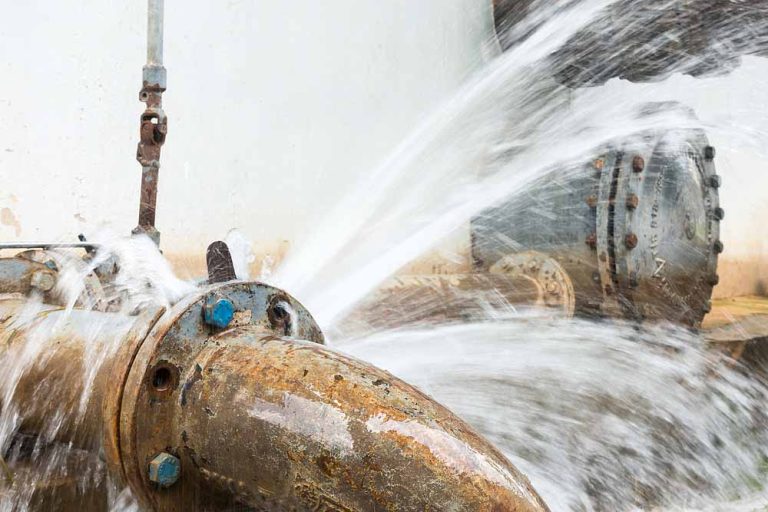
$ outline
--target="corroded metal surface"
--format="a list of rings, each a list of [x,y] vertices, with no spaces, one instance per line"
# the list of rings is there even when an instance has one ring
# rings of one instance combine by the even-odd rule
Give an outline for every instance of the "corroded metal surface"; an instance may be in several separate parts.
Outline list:
[[[699,130],[681,130],[657,134],[644,134],[607,149],[604,153],[582,167],[555,171],[526,195],[514,198],[509,203],[482,213],[472,221],[473,258],[477,270],[486,271],[505,256],[527,250],[539,251],[557,260],[573,282],[576,313],[583,315],[606,315],[640,319],[667,320],[697,327],[709,309],[713,285],[717,284],[717,258],[722,249],[718,227],[724,216],[718,198],[719,177],[715,174],[713,149]],[[648,108],[680,108],[674,105],[660,104]]]
[[[22,436],[45,435],[46,441],[103,455],[111,478],[119,485],[127,485],[146,510],[219,510],[240,507],[264,511],[291,510],[365,511],[370,510],[547,511],[527,481],[502,455],[455,416],[422,393],[385,372],[325,348],[320,330],[303,306],[282,291],[263,284],[235,282],[206,287],[168,311],[148,310],[138,317],[90,311],[67,312],[45,305],[22,321],[28,304],[23,300],[0,300],[0,356],[8,358],[33,346],[42,355],[21,368],[18,385],[10,401],[20,412]],[[213,297],[230,302],[237,313],[229,328],[222,329],[204,321],[204,309]],[[149,470],[158,459],[179,460],[181,476],[157,486]]]
[[[166,138],[168,129],[168,119],[162,107],[162,95],[166,88],[166,71],[163,65],[163,30],[164,0],[149,0],[148,5],[147,44],[147,63],[143,69],[143,82],[139,97],[147,106],[140,118],[140,141],[138,145],[136,157],[142,168],[139,216],[138,225],[132,232],[146,234],[158,244],[160,235],[155,226],[155,219],[161,150]]]
[[[414,326],[443,325],[450,323],[481,321],[490,318],[503,318],[515,313],[523,313],[551,317],[569,317],[574,315],[575,295],[569,276],[555,260],[544,255],[532,252],[524,252],[502,258],[489,269],[489,273],[434,275],[403,275],[392,278],[368,296],[334,327],[346,337],[376,331]]]
[[[258,327],[248,326],[227,331],[210,339],[180,373],[178,384],[167,395],[149,394],[139,401],[134,450],[144,499],[157,510],[223,509],[238,505],[257,510],[317,510],[342,511],[393,510],[539,511],[547,509],[529,485],[504,457],[457,418],[422,393],[384,372],[313,343],[273,337]],[[181,459],[182,473],[180,483],[167,490],[154,489],[142,467],[160,451],[168,451]],[[167,427],[158,430],[157,421]]]
[[[51,292],[56,283],[56,275],[55,271],[41,263],[34,262],[27,259],[17,258],[0,258],[0,293],[15,293],[24,295],[28,295],[35,290],[40,293],[46,293]]]

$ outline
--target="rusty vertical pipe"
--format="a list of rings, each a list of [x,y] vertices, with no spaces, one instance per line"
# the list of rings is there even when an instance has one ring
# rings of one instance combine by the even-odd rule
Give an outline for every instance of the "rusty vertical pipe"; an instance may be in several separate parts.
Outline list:
[[[139,100],[146,104],[146,108],[140,119],[140,140],[137,151],[137,159],[142,166],[141,191],[138,225],[134,230],[133,234],[146,234],[159,245],[160,234],[155,227],[155,220],[161,149],[167,133],[167,118],[162,107],[162,93],[166,90],[167,74],[163,62],[163,38],[164,0],[148,0],[147,52],[147,63],[143,68],[143,82]]]

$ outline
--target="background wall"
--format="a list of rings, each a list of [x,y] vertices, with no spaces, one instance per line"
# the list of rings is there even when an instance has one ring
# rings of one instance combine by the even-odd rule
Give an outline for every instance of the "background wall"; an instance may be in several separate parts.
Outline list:
[[[258,252],[269,252],[278,260],[292,241],[350,189],[355,178],[375,166],[424,116],[439,105],[494,52],[490,3],[483,0],[389,0],[385,2],[350,0],[299,0],[292,3],[250,0],[197,0],[183,3],[169,1],[166,10],[166,63],[170,79],[164,103],[170,120],[168,141],[163,151],[157,223],[166,253],[192,274],[200,271],[205,245],[237,227]],[[136,224],[140,167],[135,160],[140,104],[137,99],[144,59],[145,2],[133,0],[31,1],[6,5],[0,25],[0,240],[71,240],[105,225],[127,234]],[[653,99],[683,99],[714,127],[709,133],[718,149],[718,166],[725,179],[721,199],[728,215],[722,229],[726,246],[717,293],[722,296],[758,291],[766,280],[768,176],[765,164],[768,135],[768,106],[763,92],[768,81],[768,60],[753,58],[721,83],[678,77],[660,86],[638,86],[615,80],[605,86],[608,93],[646,94]],[[411,270],[446,269],[430,261]]]
[[[385,3],[338,0],[281,2],[249,0],[198,0],[191,2],[166,2],[165,62],[169,78],[164,107],[169,117],[169,136],[163,150],[157,222],[166,252],[202,254],[207,244],[237,226],[249,240],[279,248],[343,195],[352,179],[376,165],[416,122],[452,94],[466,76],[481,64],[492,29],[491,6],[477,0],[389,0]],[[145,2],[133,0],[42,1],[14,2],[5,8],[0,34],[0,240],[70,239],[104,224],[126,234],[136,224],[140,167],[135,160],[140,104],[137,99],[145,56]]]

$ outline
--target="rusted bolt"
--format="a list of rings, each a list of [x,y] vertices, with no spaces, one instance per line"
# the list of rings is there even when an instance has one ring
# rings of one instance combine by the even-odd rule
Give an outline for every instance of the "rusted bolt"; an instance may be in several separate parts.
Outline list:
[[[586,237],[585,243],[591,248],[596,250],[597,244],[597,237],[596,233],[592,233]]]
[[[631,271],[629,277],[629,286],[633,288],[637,288],[639,285],[639,277],[637,272],[635,271]]]
[[[710,286],[714,286],[718,285],[720,280],[719,275],[715,274],[709,278],[708,283]]]
[[[220,328],[226,328],[230,323],[234,316],[234,305],[227,299],[214,299],[205,304],[203,308],[203,315],[205,323],[212,326]]]
[[[632,168],[635,173],[639,173],[643,171],[645,167],[645,162],[642,156],[638,155],[635,155],[632,161]]]
[[[168,453],[162,452],[153,459],[149,464],[149,480],[162,488],[167,488],[172,486],[178,481],[180,474],[180,462],[178,458]]]
[[[721,176],[717,175],[714,175],[710,177],[709,182],[710,186],[714,188],[718,188],[722,185],[722,180]]]
[[[720,221],[724,219],[725,214],[723,209],[719,207],[716,207],[713,211],[713,216],[715,220]]]
[[[602,158],[597,158],[593,163],[593,167],[598,171],[602,171],[604,167],[606,161]]]
[[[714,159],[716,154],[715,148],[712,146],[706,146],[704,152],[705,159],[710,161]]]
[[[586,201],[587,205],[591,208],[596,208],[598,201],[598,199],[596,195],[591,195],[587,197]]]
[[[558,283],[553,281],[551,281],[546,284],[546,291],[551,295],[557,295],[560,291],[560,287]]]
[[[713,249],[716,254],[721,254],[724,250],[724,245],[722,241],[718,240],[716,240],[713,245]]]
[[[638,238],[636,234],[632,233],[628,233],[625,237],[625,246],[629,249],[634,249],[638,244]]]
[[[636,194],[632,193],[629,193],[626,199],[626,208],[630,210],[634,210],[638,207],[639,203],[639,198]]]
[[[42,271],[38,271],[33,273],[31,277],[31,286],[43,292],[47,292],[53,289],[55,285],[56,280],[53,274],[46,272]]]

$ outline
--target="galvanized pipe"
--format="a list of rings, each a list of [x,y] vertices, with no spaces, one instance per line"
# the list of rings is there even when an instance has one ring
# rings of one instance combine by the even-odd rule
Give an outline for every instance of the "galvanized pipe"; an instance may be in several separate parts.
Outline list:
[[[148,0],[148,22],[147,45],[147,65],[152,65],[163,66],[163,38],[164,16],[164,0]]]

